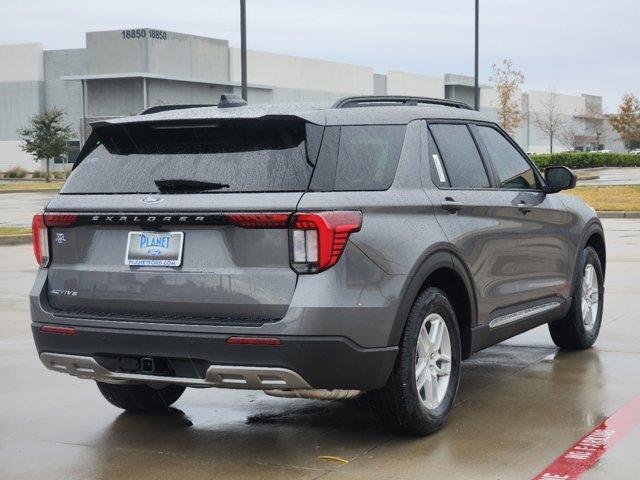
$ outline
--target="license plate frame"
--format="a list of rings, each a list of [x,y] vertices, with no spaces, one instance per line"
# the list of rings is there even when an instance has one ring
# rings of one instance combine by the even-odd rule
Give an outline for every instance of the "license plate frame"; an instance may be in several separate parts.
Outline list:
[[[125,265],[132,266],[169,267],[176,267],[181,266],[184,244],[184,232],[178,232],[174,231],[168,232],[130,231],[128,233],[125,260]]]

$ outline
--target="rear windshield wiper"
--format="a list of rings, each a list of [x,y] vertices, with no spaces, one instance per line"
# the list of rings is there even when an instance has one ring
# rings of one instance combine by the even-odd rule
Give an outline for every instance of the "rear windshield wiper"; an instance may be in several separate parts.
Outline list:
[[[184,179],[161,179],[153,181],[161,192],[204,192],[214,190],[218,190],[231,187],[230,185],[221,183]]]

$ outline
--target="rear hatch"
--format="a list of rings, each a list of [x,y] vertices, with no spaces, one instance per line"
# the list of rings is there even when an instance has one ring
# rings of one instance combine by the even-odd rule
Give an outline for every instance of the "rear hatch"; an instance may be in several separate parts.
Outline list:
[[[189,122],[157,122],[102,126],[95,129],[90,140],[97,144],[76,168],[57,197],[46,208],[51,253],[47,293],[50,306],[60,314],[154,322],[257,325],[282,319],[293,296],[297,275],[290,267],[288,222],[311,179],[323,127],[290,118]]]

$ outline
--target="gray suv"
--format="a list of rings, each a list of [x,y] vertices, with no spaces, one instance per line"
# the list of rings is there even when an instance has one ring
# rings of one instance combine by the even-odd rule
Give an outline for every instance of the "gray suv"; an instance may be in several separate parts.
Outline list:
[[[166,410],[189,386],[258,389],[275,396],[334,399],[362,398],[394,430],[419,434],[431,433],[444,425],[458,389],[461,361],[478,351],[547,322],[556,346],[581,350],[594,344],[601,324],[606,256],[603,229],[594,211],[576,197],[557,193],[575,186],[575,174],[563,167],[548,167],[543,176],[512,139],[489,118],[455,101],[412,97],[350,97],[333,104],[248,105],[230,94],[216,106],[161,106],[136,116],[96,122],[63,189],[33,221],[34,251],[40,267],[30,298],[33,335],[41,361],[51,370],[95,380],[101,393],[113,404],[128,411],[155,412]]]

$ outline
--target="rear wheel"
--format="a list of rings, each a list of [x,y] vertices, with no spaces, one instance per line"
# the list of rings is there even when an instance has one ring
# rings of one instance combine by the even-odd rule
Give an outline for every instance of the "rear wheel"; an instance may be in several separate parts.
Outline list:
[[[396,431],[413,434],[424,435],[434,432],[443,426],[449,414],[458,388],[461,354],[459,330],[454,312],[447,298],[440,289],[430,288],[420,294],[414,303],[407,321],[395,367],[387,384],[383,389],[370,395],[374,410],[386,424]]]
[[[587,246],[581,253],[575,272],[571,308],[566,316],[549,324],[550,335],[555,343],[559,348],[576,350],[590,348],[595,342],[598,336],[602,320],[604,290],[603,285],[604,279],[600,260],[595,250]]]
[[[157,413],[165,411],[181,396],[185,389],[185,387],[174,385],[168,385],[157,389],[146,385],[132,385],[112,384],[101,382],[96,382],[99,390],[108,401],[115,406],[130,412],[149,413]]]

